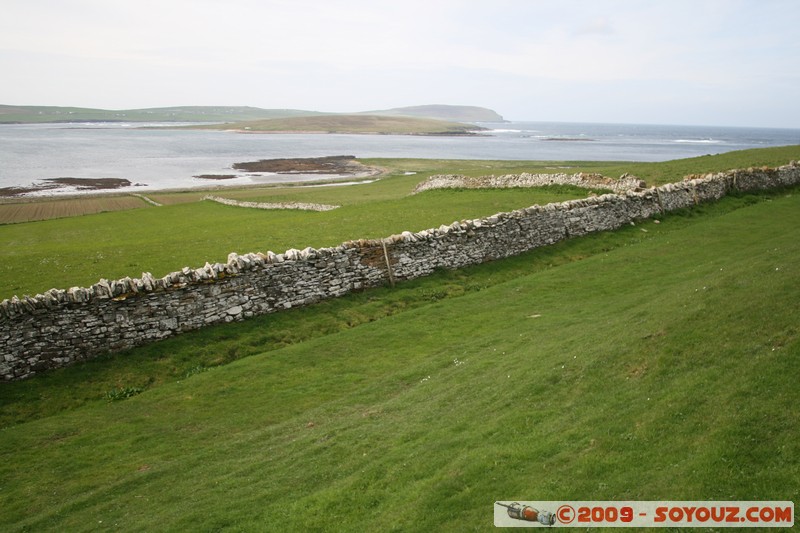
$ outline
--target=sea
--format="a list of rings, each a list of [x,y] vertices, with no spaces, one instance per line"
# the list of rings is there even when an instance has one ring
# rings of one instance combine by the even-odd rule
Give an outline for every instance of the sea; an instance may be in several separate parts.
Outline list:
[[[265,159],[349,155],[364,158],[406,158],[577,161],[581,160],[656,162],[752,148],[800,144],[800,129],[538,122],[479,123],[485,129],[472,136],[435,136],[340,134],[259,134],[224,131],[169,129],[176,124],[108,123],[33,124],[0,125],[0,187],[43,188],[25,194],[31,196],[89,193],[70,186],[44,189],[47,180],[70,177],[87,179],[108,178],[125,179],[132,183],[118,192],[142,192],[215,186],[236,186],[319,180],[320,175],[257,173],[242,172],[231,169],[235,163]],[[236,177],[218,181],[195,177],[204,175],[223,175]]]

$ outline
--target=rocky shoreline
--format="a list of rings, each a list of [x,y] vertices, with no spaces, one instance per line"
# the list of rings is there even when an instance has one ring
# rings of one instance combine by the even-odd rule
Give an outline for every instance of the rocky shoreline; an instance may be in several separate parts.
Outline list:
[[[242,174],[205,174],[193,176],[194,178],[211,181],[224,181],[246,176],[249,173],[272,173],[285,175],[298,174],[317,174],[321,176],[342,177],[369,177],[381,174],[382,169],[365,165],[357,161],[355,156],[339,155],[322,157],[266,159],[258,161],[235,163],[232,168]],[[93,178],[62,177],[41,179],[39,183],[26,186],[14,186],[0,188],[0,199],[33,199],[29,194],[55,192],[66,187],[73,187],[78,192],[111,192],[127,187],[144,185],[122,178]]]
[[[0,188],[0,197],[15,197],[24,195],[30,193],[58,189],[67,186],[75,187],[79,191],[88,191],[113,190],[134,185],[129,180],[121,178],[87,178],[61,177],[42,179],[44,183],[23,187],[8,187]]]
[[[290,158],[268,159],[252,162],[234,163],[233,169],[248,172],[270,172],[284,174],[321,174],[354,175],[370,174],[380,172],[380,169],[364,165],[356,160],[355,156],[346,155],[332,156],[305,158]]]

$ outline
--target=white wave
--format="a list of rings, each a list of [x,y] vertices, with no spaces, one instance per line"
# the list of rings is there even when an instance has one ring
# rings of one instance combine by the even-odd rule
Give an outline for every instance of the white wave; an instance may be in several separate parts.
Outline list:
[[[678,143],[699,144],[718,144],[724,142],[720,140],[710,139],[677,139],[672,142]]]

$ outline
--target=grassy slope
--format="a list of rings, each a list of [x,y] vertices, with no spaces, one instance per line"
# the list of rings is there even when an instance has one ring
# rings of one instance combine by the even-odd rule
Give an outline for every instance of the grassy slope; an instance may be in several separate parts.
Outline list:
[[[458,277],[416,281],[385,292],[400,297],[405,291],[430,290],[430,303],[372,322],[251,357],[155,388],[125,402],[101,403],[0,430],[0,527],[9,530],[87,530],[110,526],[120,530],[431,531],[492,530],[492,502],[498,499],[713,499],[796,500],[800,486],[796,374],[799,370],[800,195],[796,191],[766,200],[732,198],[663,221],[559,244],[562,255],[585,258],[561,264],[549,249],[466,270]],[[436,301],[449,284],[470,287],[462,296]]]

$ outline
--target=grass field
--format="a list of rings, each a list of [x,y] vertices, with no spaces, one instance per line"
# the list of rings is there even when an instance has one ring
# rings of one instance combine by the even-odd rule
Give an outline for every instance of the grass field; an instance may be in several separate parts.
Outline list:
[[[490,531],[495,500],[797,500],[800,490],[800,456],[797,376],[800,369],[800,189],[769,194],[740,196],[620,230],[568,241],[514,258],[350,296],[290,313],[199,331],[149,347],[0,387],[5,423],[0,432],[0,529],[11,531],[86,531],[106,528],[127,531]],[[25,413],[27,401],[44,407]]]
[[[85,196],[87,197],[19,202],[14,203],[0,204],[0,224],[37,221],[86,215],[112,211],[120,211],[148,207],[147,203],[139,197],[129,196]]]
[[[294,201],[339,203],[372,202],[382,199],[396,199],[410,193],[416,184],[433,174],[462,174],[472,176],[509,174],[525,172],[538,173],[574,173],[581,172],[598,173],[615,178],[625,173],[637,175],[652,185],[681,180],[685,175],[756,166],[778,166],[800,158],[800,146],[784,147],[743,151],[656,163],[561,161],[444,160],[436,159],[405,159],[370,158],[358,160],[367,165],[384,169],[384,180],[359,186],[356,191],[351,187],[334,187],[312,188],[308,184],[286,185],[270,185],[240,189],[226,187],[220,191],[231,198],[254,201],[265,198],[285,197]],[[114,194],[102,196],[37,200],[0,199],[0,224],[24,222],[128,209],[143,206],[141,202]],[[201,190],[179,192],[154,192],[147,195],[162,204],[170,205],[200,201],[207,193]]]
[[[0,226],[0,238],[4,244],[3,261],[0,265],[0,294],[7,295],[42,292],[51,288],[89,285],[104,277],[114,280],[128,275],[138,277],[146,270],[159,277],[186,266],[201,266],[207,262],[226,262],[229,252],[284,251],[290,248],[335,246],[352,238],[377,238],[408,230],[419,230],[466,218],[472,218],[531,205],[586,196],[586,190],[574,188],[556,188],[551,191],[529,190],[527,194],[509,190],[480,191],[449,194],[440,191],[372,202],[352,202],[336,210],[322,213],[281,210],[260,210],[226,206],[208,201],[115,212],[22,224]],[[272,196],[270,201],[290,201],[288,196]]]
[[[617,231],[571,240],[513,258],[346,296],[310,307],[195,332],[0,387],[0,531],[491,531],[494,500],[794,500],[800,495],[800,456],[797,376],[800,366],[800,188],[756,195],[739,195]],[[366,160],[390,169],[385,180],[341,189],[288,187],[224,191],[233,199],[335,203],[344,207],[326,214],[245,210],[199,201],[197,192],[152,195],[167,206],[127,210],[0,226],[4,265],[0,269],[0,297],[151,271],[161,273],[225,258],[226,253],[336,244],[351,238],[380,236],[587,194],[576,189],[436,191],[408,197],[415,184],[433,173],[495,174],[526,171],[597,171],[614,176],[629,171],[656,185],[691,173],[784,163],[800,157],[800,146],[650,164],[393,160]]]
[[[662,163],[623,163],[425,160],[415,159],[369,159],[362,162],[387,169],[385,178],[372,183],[341,187],[273,187],[216,192],[233,199],[268,202],[303,202],[342,205],[340,209],[326,213],[250,210],[200,201],[205,192],[149,194],[151,198],[165,206],[153,207],[138,198],[114,198],[53,201],[49,209],[64,209],[64,216],[83,202],[89,208],[107,205],[109,211],[93,215],[0,226],[0,251],[4,260],[0,266],[0,298],[43,292],[51,288],[92,285],[101,278],[139,277],[143,271],[161,276],[186,266],[197,268],[208,262],[224,262],[230,252],[283,251],[290,248],[334,246],[351,239],[384,237],[407,230],[414,231],[534,205],[586,196],[587,190],[565,187],[513,190],[432,191],[409,197],[415,185],[434,173],[459,173],[474,175],[532,172],[597,172],[616,177],[627,171],[655,184],[678,180],[687,174],[763,165],[777,166],[800,158],[800,146],[745,151]],[[146,208],[113,212],[111,208],[123,199]],[[15,208],[18,204],[0,205],[0,214]],[[35,202],[27,209],[40,209]]]

